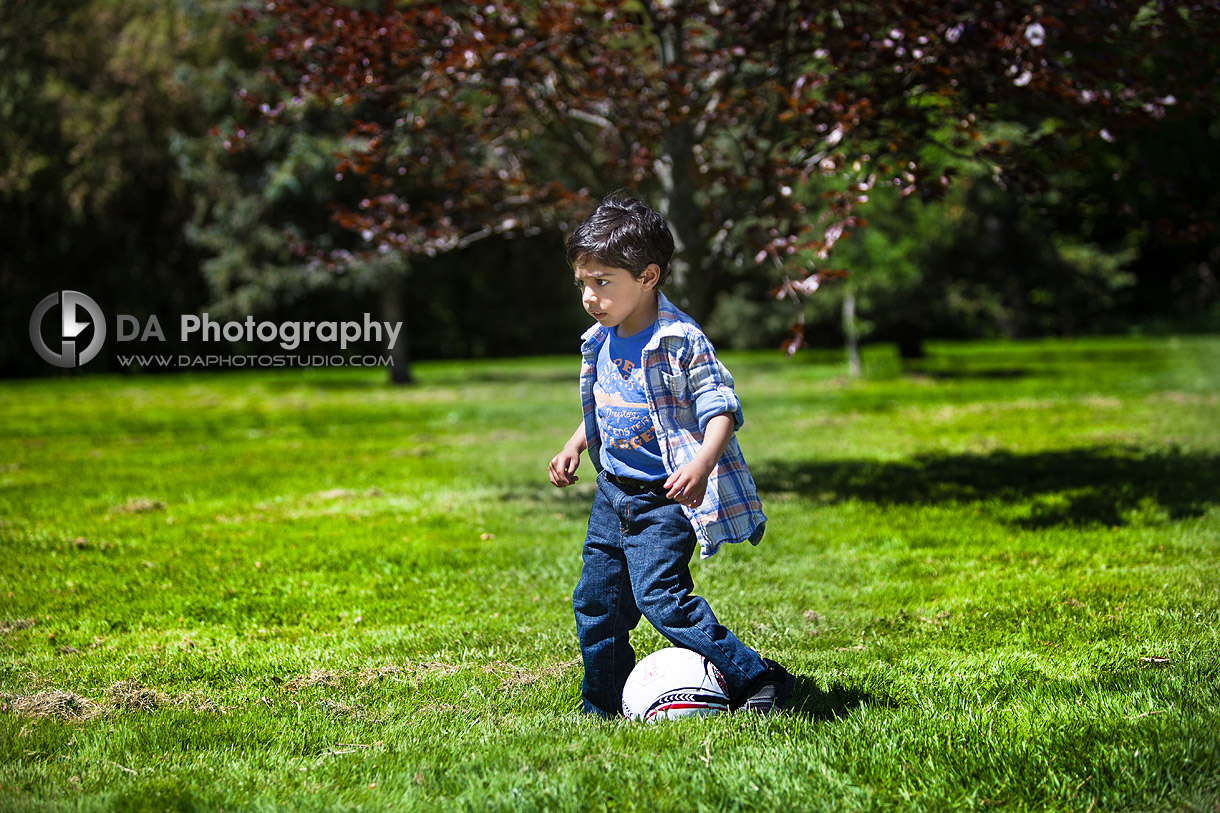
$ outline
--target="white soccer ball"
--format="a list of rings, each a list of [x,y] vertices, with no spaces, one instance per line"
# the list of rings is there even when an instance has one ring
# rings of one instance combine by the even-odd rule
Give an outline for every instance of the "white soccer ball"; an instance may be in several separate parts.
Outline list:
[[[672,719],[686,716],[711,714],[729,711],[728,686],[719,670],[702,655],[687,649],[671,647],[656,651],[638,662],[629,676],[623,690],[622,709],[625,716],[635,720],[653,721],[664,718]]]

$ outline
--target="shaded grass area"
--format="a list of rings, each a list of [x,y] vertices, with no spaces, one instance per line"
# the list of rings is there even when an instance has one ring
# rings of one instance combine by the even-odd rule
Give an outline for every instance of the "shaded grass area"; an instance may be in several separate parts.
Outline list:
[[[764,491],[795,493],[814,502],[827,503],[856,499],[884,506],[942,504],[947,502],[1002,503],[1028,506],[1028,515],[1016,521],[1028,527],[1047,527],[1065,524],[1119,526],[1147,514],[1174,520],[1203,517],[1220,494],[1220,456],[1209,452],[1190,452],[1175,448],[1148,450],[1131,444],[1022,453],[1007,450],[960,454],[926,453],[895,461],[856,460],[836,461],[766,461],[755,469],[756,481]]]
[[[799,675],[790,710],[770,720],[732,716],[652,726],[587,722],[577,715],[580,669],[568,598],[575,583],[592,479],[562,492],[545,484],[545,465],[578,421],[574,358],[420,366],[421,387],[385,388],[378,374],[341,371],[145,378],[94,377],[0,384],[0,805],[7,809],[114,808],[777,809],[1213,810],[1220,801],[1220,465],[1220,339],[940,344],[919,368],[903,370],[887,348],[871,348],[862,381],[843,379],[837,355],[729,355],[748,418],[740,437],[771,518],[762,546],[734,546],[695,567],[696,586],[739,636]],[[634,641],[640,655],[664,643],[644,627]]]

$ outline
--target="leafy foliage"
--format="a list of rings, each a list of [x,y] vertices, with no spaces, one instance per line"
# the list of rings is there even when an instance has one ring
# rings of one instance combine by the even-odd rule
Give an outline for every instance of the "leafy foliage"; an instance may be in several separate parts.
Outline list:
[[[180,310],[204,297],[204,287],[192,267],[199,257],[180,238],[193,201],[174,164],[173,133],[204,130],[191,88],[181,81],[177,68],[195,57],[199,30],[186,7],[139,0],[74,0],[65,4],[16,1],[0,15],[0,52],[6,67],[0,75],[0,283],[0,349],[8,351],[0,366],[7,373],[32,371],[29,347],[27,324],[33,305],[50,291],[87,285],[106,310],[145,314],[158,308]]]
[[[276,0],[247,13],[247,22],[272,26],[259,40],[277,81],[297,99],[313,95],[346,109],[352,145],[341,166],[363,177],[368,195],[337,219],[375,243],[431,249],[495,230],[512,229],[554,206],[562,212],[583,201],[586,190],[629,184],[656,198],[674,228],[683,257],[675,275],[688,308],[702,316],[733,275],[764,273],[788,296],[810,291],[827,276],[826,259],[837,241],[862,222],[855,211],[879,184],[926,198],[942,195],[955,172],[947,157],[981,164],[1012,191],[1039,192],[1067,165],[1119,159],[1111,145],[1145,130],[1216,112],[1217,98],[1208,60],[1183,59],[1183,53],[1216,52],[1220,13],[1214,1],[1165,6],[1061,1],[1028,8],[986,2],[838,4],[832,9],[794,2],[520,2],[384,4],[376,8]],[[1193,212],[1170,226],[1196,239],[1215,230],[1214,216]],[[284,108],[273,106],[266,122],[275,123]]]
[[[234,133],[234,149],[242,149],[258,134],[299,120],[303,109],[333,111],[346,126],[335,179],[357,178],[363,194],[350,201],[336,200],[335,220],[375,250],[393,249],[408,254],[432,255],[457,248],[488,234],[520,229],[533,221],[525,214],[563,194],[561,188],[526,178],[516,135],[505,130],[514,125],[474,69],[474,56],[466,46],[464,3],[453,14],[428,4],[376,11],[346,5],[305,3],[290,6],[271,3],[263,13],[274,16],[278,25],[256,39],[268,61],[269,75],[283,91],[242,93],[259,115],[251,127]],[[258,32],[260,17],[248,9],[238,19]],[[333,252],[312,251],[318,259],[334,259]]]
[[[971,0],[925,3],[665,2],[280,2],[260,3],[226,20],[240,0],[71,0],[51,4],[12,0],[0,22],[0,286],[0,369],[5,374],[48,372],[31,356],[25,323],[34,304],[53,289],[86,289],[111,313],[247,312],[309,307],[333,295],[364,309],[397,307],[426,352],[514,345],[528,353],[553,346],[526,342],[494,306],[476,313],[447,274],[489,268],[505,253],[491,236],[553,239],[611,186],[634,186],[667,214],[679,238],[676,298],[727,341],[776,343],[790,314],[800,314],[790,347],[839,335],[827,321],[836,269],[847,269],[874,339],[895,337],[920,309],[923,334],[1060,332],[1123,327],[1132,319],[1211,329],[1220,322],[1220,165],[1218,5],[1215,1],[1130,4],[1060,0],[1026,8]],[[917,250],[887,273],[901,250],[940,244],[939,226],[954,225],[957,252],[990,214],[1030,249],[1027,264],[997,276],[986,253],[936,267],[939,255]],[[560,262],[528,248],[509,253],[558,278]],[[465,319],[484,335],[454,342]],[[795,307],[767,305],[769,291]],[[931,299],[952,291],[952,308]]]
[[[866,338],[898,342],[905,355],[920,356],[923,337],[992,335],[1012,338],[1057,333],[1075,335],[1113,311],[1137,281],[1129,267],[1137,252],[1132,247],[1086,243],[1038,207],[1014,198],[986,177],[960,178],[944,197],[936,201],[898,200],[895,192],[883,189],[870,204],[870,227],[840,248],[840,260],[854,271],[846,283],[807,301],[800,315],[810,317],[809,333],[837,336],[842,298],[853,295],[862,311],[873,316],[856,326]]]

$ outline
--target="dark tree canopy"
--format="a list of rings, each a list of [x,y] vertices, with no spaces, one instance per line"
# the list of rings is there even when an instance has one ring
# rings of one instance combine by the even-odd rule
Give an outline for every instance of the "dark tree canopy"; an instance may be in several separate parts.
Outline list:
[[[1035,195],[1066,174],[1142,175],[1147,183],[1168,183],[1128,148],[1145,133],[1216,120],[1220,7],[1215,0],[1175,4],[1055,0],[1031,6],[967,0],[948,2],[714,2],[710,0],[541,2],[326,4],[305,0],[271,0],[242,15],[280,90],[274,97],[250,99],[257,126],[271,126],[312,100],[346,110],[347,138],[337,164],[340,175],[359,178],[364,191],[355,205],[337,205],[334,218],[374,247],[435,254],[489,234],[570,220],[610,187],[630,185],[655,202],[669,219],[678,242],[677,295],[697,317],[707,313],[715,293],[735,278],[763,274],[783,297],[809,294],[834,271],[829,256],[837,240],[863,225],[861,206],[882,185],[925,199],[941,195],[963,167],[981,168],[1013,195]],[[1183,240],[1215,240],[1217,229],[1215,198],[1206,206],[1170,190],[1157,226]],[[1146,219],[1150,214],[1096,199],[1110,216]]]

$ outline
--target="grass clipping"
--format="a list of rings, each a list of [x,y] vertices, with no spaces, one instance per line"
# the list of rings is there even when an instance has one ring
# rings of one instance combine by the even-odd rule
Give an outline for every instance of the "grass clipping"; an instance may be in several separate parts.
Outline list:
[[[3,710],[12,711],[23,717],[34,719],[53,717],[63,720],[87,719],[96,713],[97,705],[88,699],[74,693],[60,690],[48,690],[25,696],[6,696],[3,702]]]
[[[143,687],[137,681],[120,681],[109,686],[100,704],[73,692],[56,689],[42,691],[29,695],[0,694],[0,712],[10,712],[29,719],[54,718],[67,721],[82,721],[105,716],[115,712],[146,713],[165,707],[223,714],[226,709],[210,700],[189,694],[174,696]]]

